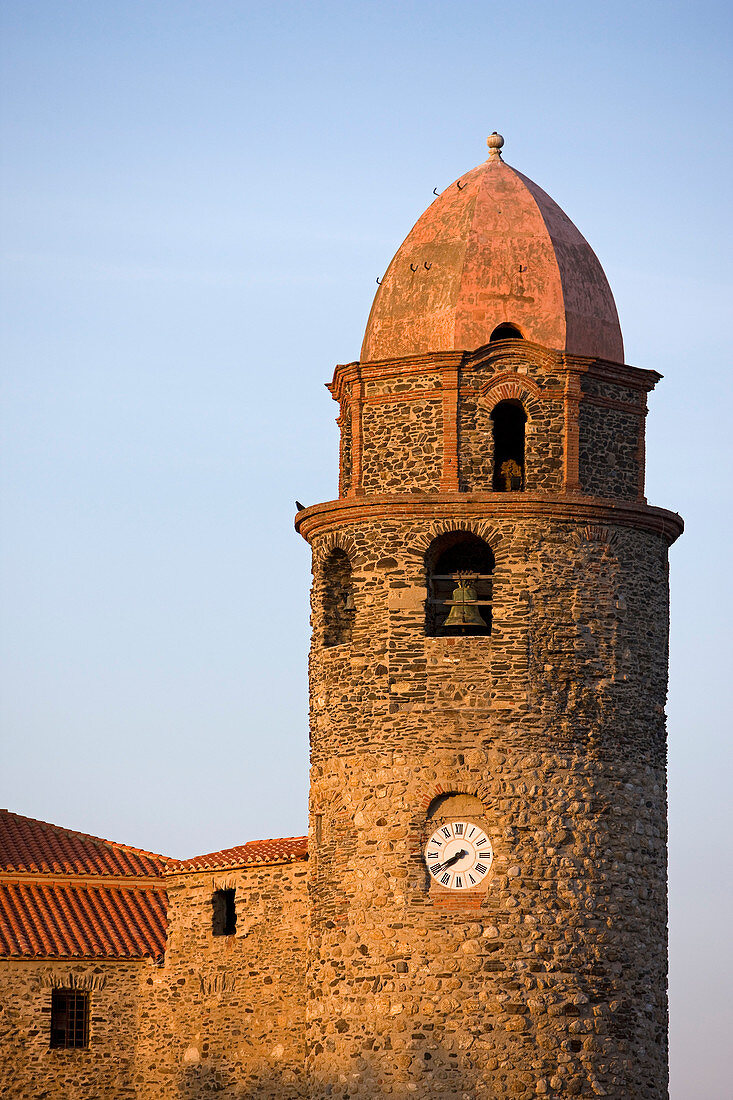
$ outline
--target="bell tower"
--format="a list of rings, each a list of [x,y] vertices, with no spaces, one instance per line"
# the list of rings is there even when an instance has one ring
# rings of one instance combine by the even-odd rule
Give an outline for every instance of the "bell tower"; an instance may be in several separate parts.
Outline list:
[[[308,1069],[310,1096],[429,1098],[607,1097],[658,1100],[667,1096],[666,763],[665,724],[668,612],[667,549],[683,530],[679,516],[647,504],[644,494],[644,428],[648,396],[660,375],[626,365],[615,304],[600,263],[580,233],[548,195],[502,159],[503,138],[492,134],[488,160],[456,180],[423,214],[394,257],[376,294],[359,361],[337,367],[329,388],[341,411],[339,498],[298,512],[295,526],[312,547],[310,890],[311,924],[308,951]]]

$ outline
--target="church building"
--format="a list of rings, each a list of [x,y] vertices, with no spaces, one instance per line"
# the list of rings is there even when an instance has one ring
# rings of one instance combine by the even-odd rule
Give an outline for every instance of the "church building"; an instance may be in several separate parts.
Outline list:
[[[310,722],[311,775],[308,837],[256,841],[180,862],[0,811],[0,1085],[9,1097],[116,1100],[196,1100],[201,1097],[517,1100],[566,1097],[661,1100],[668,1096],[667,1018],[666,732],[669,547],[683,530],[679,515],[647,504],[644,485],[646,399],[661,375],[626,364],[615,302],[600,263],[578,229],[540,187],[502,160],[503,137],[493,133],[487,160],[444,189],[408,234],[378,286],[358,361],[338,366],[329,389],[340,409],[339,497],[298,511],[294,523],[313,556]]]

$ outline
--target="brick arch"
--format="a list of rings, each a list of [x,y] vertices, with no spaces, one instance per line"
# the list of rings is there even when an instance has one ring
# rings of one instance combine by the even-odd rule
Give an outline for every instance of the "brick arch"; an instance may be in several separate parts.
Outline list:
[[[493,552],[496,562],[499,556],[497,550],[504,538],[503,533],[488,520],[472,519],[435,521],[417,535],[407,553],[422,562],[428,549],[436,539],[446,534],[457,532],[463,532],[477,536],[487,543]]]
[[[455,775],[444,772],[437,780],[430,783],[421,783],[415,794],[414,803],[424,818],[435,799],[443,795],[463,794],[478,798],[484,806],[484,812],[488,814],[488,800],[492,794],[489,784],[460,778]]]
[[[582,528],[574,530],[572,537],[576,545],[580,547],[587,543],[592,543],[604,545],[611,547],[617,546],[619,540],[617,531],[611,531],[608,527],[599,525],[588,525]]]
[[[446,785],[442,784],[438,784],[434,787],[433,791],[422,799],[421,807],[425,816],[429,814],[431,808],[438,798],[445,797],[461,796],[462,795],[478,799],[483,805],[483,801],[475,790],[470,784],[464,783],[453,784],[449,783]]]
[[[507,371],[495,376],[480,387],[479,402],[491,412],[501,402],[507,400],[515,400],[521,403],[529,420],[533,419],[539,412],[539,402],[543,396],[542,391],[538,384],[526,376],[511,371]]]
[[[334,778],[317,780],[311,787],[310,798],[310,812],[315,814],[324,812],[324,808],[328,808],[334,816],[347,813],[343,787],[339,784],[334,791]]]
[[[358,557],[356,542],[351,534],[343,529],[326,534],[313,549],[314,565],[322,566],[333,550],[340,549],[346,553],[352,566],[356,564]]]

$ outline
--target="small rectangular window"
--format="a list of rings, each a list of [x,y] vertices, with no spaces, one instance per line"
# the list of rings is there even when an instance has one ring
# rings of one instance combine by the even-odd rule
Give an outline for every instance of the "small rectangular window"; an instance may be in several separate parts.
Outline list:
[[[81,991],[64,989],[52,990],[51,1023],[51,1031],[50,1044],[51,1048],[86,1048],[89,1044],[89,993]]]
[[[213,935],[234,935],[236,928],[235,888],[214,891],[212,902],[213,910],[212,929]]]

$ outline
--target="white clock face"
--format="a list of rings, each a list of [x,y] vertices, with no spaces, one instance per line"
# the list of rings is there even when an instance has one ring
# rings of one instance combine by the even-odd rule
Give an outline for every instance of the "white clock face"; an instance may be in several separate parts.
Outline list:
[[[470,821],[453,821],[441,824],[432,835],[426,846],[425,855],[427,866],[432,878],[443,887],[453,890],[470,889],[479,885],[488,873],[493,859],[493,850],[485,830]]]

